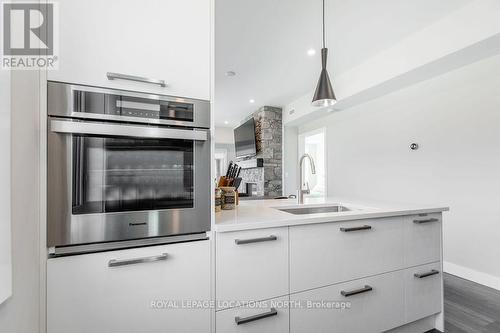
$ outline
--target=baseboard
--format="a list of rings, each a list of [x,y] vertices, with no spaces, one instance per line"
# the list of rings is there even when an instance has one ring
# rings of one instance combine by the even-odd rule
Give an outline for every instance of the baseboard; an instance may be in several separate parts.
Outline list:
[[[500,290],[500,278],[489,274],[477,271],[445,261],[443,265],[444,272],[448,273],[479,284],[498,290]]]

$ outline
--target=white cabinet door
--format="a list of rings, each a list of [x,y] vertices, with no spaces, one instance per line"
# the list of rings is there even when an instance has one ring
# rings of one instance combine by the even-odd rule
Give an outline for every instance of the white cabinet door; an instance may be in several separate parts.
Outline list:
[[[298,292],[309,289],[351,280],[403,268],[404,259],[403,250],[403,218],[383,218],[299,226],[290,227],[290,286],[291,292]]]
[[[129,333],[143,333],[174,332],[179,333],[210,332],[210,308],[193,308],[179,302],[210,300],[210,250],[209,241],[184,243],[58,258],[48,260],[47,271],[47,317],[48,333],[108,333],[112,332]],[[145,260],[135,260],[141,257]]]
[[[258,301],[282,296],[289,293],[288,284],[288,228],[284,227],[236,232],[222,233],[217,234],[216,245],[216,296],[219,308],[231,307],[230,302]]]
[[[441,242],[442,215],[440,212],[435,214],[427,214],[410,216],[406,217],[405,226],[405,266],[407,267],[435,262],[441,260],[441,253],[442,241]]]
[[[0,152],[3,156],[0,162],[0,304],[4,302],[7,298],[11,296],[12,290],[11,237],[11,219],[10,215],[11,193],[10,181],[11,177],[10,167],[11,161],[11,142],[10,137],[11,133],[10,128],[11,120],[10,113],[10,72],[6,70],[0,70]]]
[[[397,271],[368,278],[361,279],[291,295],[290,322],[290,333],[378,333],[402,325],[404,321],[404,294],[403,271]]]
[[[258,302],[251,306],[246,306],[219,311],[216,315],[216,333],[289,333],[289,319],[288,296],[283,297],[262,302]]]
[[[405,282],[406,322],[411,322],[438,313],[442,311],[442,299],[443,295],[442,290],[442,273],[441,262],[415,267],[405,270]]]
[[[58,70],[48,71],[48,80],[163,94],[209,100],[210,86],[210,0],[144,0],[140,1],[132,0],[65,0],[59,2],[59,39]],[[167,87],[161,87],[156,85],[122,80],[108,80],[106,76],[107,71],[130,75],[166,80]]]

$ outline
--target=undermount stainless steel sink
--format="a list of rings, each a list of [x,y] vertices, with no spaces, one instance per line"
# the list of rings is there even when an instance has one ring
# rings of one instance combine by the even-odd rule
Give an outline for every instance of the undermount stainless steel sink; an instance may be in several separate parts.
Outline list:
[[[287,208],[276,208],[279,210],[288,213],[296,215],[316,214],[321,213],[329,213],[344,212],[352,210],[342,205],[334,205],[334,206],[312,207]]]

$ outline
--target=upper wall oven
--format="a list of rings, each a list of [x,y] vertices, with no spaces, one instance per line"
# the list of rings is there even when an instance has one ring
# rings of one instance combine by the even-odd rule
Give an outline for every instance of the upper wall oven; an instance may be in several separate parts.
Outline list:
[[[147,239],[157,237],[191,235],[197,237],[210,229],[210,183],[209,102],[195,100],[48,82],[48,194],[47,198],[48,236],[48,247],[59,248],[113,242]]]

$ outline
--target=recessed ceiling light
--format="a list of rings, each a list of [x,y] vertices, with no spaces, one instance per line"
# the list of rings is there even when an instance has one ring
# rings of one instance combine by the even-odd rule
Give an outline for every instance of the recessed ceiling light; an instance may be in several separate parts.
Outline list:
[[[232,71],[228,71],[224,74],[228,77],[232,77],[236,76],[236,72]]]
[[[254,99],[250,99],[249,102],[250,103],[252,104],[256,102],[255,101]]]
[[[229,121],[225,120],[227,121],[224,121],[225,126],[226,125],[229,124]]]
[[[316,50],[314,49],[310,49],[307,51],[307,55],[312,56],[314,56],[316,54]]]

